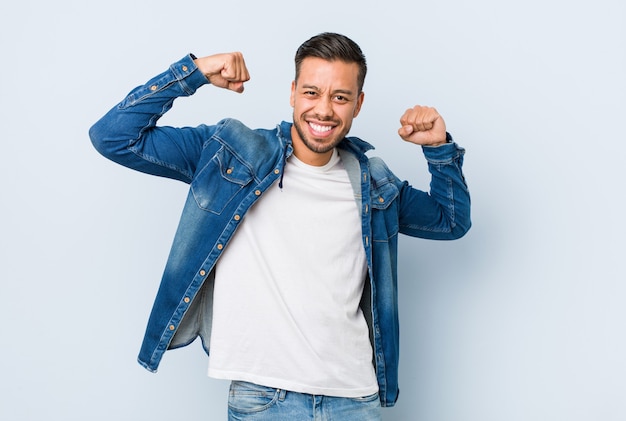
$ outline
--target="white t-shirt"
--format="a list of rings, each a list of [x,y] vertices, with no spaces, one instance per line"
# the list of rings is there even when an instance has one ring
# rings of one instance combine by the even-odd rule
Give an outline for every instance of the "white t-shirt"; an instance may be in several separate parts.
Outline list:
[[[287,161],[281,190],[277,184],[264,193],[264,197],[251,208],[216,266],[213,319],[208,375],[215,378],[247,381],[271,387],[309,394],[348,397],[366,396],[377,392],[378,386],[372,362],[372,353],[367,325],[359,305],[363,289],[367,266],[361,236],[361,220],[350,181],[336,150],[327,166],[317,167],[305,164],[292,155]]]

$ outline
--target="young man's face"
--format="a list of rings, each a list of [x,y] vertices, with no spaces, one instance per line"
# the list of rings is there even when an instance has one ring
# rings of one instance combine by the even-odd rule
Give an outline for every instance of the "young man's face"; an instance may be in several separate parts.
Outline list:
[[[326,164],[331,157],[333,148],[345,137],[351,128],[352,120],[358,115],[365,95],[358,92],[358,84],[357,80],[359,69],[357,63],[347,63],[339,60],[331,61],[313,57],[308,57],[302,61],[298,79],[292,83],[290,103],[294,110],[292,135],[295,157],[308,164],[320,166]]]

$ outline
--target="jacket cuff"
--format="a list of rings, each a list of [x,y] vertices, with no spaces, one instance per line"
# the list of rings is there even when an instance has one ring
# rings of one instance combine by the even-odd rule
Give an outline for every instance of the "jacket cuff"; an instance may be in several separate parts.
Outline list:
[[[464,155],[465,149],[461,147],[457,144],[449,133],[446,133],[446,143],[438,146],[422,146],[423,152],[427,161],[434,163],[440,163],[456,159]]]
[[[194,61],[194,56],[192,54],[188,54],[180,60],[169,67],[178,82],[182,84],[186,92],[193,93],[201,86],[209,83],[208,79],[198,69]]]

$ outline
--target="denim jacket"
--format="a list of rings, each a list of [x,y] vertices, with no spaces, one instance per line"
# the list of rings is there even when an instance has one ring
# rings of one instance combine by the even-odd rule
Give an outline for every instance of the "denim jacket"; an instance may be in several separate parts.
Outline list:
[[[239,224],[243,221],[249,208],[276,182],[281,182],[286,159],[292,154],[291,123],[282,122],[274,130],[250,129],[235,119],[225,119],[214,125],[179,128],[156,126],[157,120],[170,108],[177,97],[191,95],[209,80],[196,68],[192,55],[188,55],[170,66],[168,70],[133,90],[90,129],[90,137],[95,148],[109,159],[138,171],[179,180],[189,184],[189,192],[150,316],[138,360],[146,369],[155,372],[165,351],[190,344],[199,336],[207,353],[209,348],[212,308],[213,269]],[[373,147],[356,137],[347,137],[337,146],[353,186],[355,200],[362,217],[362,243],[367,257],[368,277],[362,301],[362,308],[368,323],[382,406],[394,406],[398,395],[399,338],[397,298],[397,251],[398,233],[429,239],[449,240],[462,237],[470,227],[470,197],[461,169],[464,150],[451,141],[439,147],[422,147],[432,178],[429,193],[415,189],[395,176],[380,159],[366,157],[365,152]]]

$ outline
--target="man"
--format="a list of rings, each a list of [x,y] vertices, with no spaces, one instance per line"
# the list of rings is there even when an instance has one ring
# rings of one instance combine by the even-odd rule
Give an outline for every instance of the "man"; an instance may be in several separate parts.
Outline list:
[[[138,362],[155,372],[165,350],[185,346],[200,335],[209,357],[209,376],[232,381],[229,397],[229,419],[279,420],[328,419],[368,421],[380,419],[380,406],[394,406],[398,395],[398,327],[396,277],[398,232],[428,239],[459,239],[470,228],[469,195],[461,169],[464,150],[453,142],[442,117],[432,107],[414,106],[401,117],[400,138],[422,146],[432,177],[430,194],[417,190],[396,178],[380,159],[365,157],[370,145],[355,137],[346,137],[363,104],[366,60],[358,45],[344,35],[324,33],[307,40],[295,53],[296,73],[291,89],[293,123],[282,122],[273,130],[251,129],[232,119],[193,128],[158,127],[156,123],[178,97],[191,95],[205,83],[242,93],[249,74],[241,53],[218,54],[200,58],[190,55],[135,90],[91,128],[90,135],[96,150],[118,163],[146,173],[178,179],[190,184],[190,190],[147,328]]]

